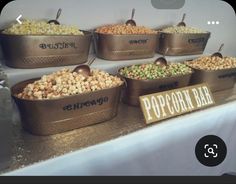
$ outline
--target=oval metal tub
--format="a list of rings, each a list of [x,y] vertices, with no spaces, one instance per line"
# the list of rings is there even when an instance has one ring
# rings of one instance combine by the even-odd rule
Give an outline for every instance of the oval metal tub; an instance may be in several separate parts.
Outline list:
[[[141,80],[131,79],[121,75],[121,77],[125,79],[126,83],[126,87],[123,98],[124,102],[130,105],[135,106],[139,106],[139,96],[145,95],[158,92],[174,89],[183,87],[188,86],[192,73],[189,74],[171,77],[149,80]]]
[[[83,63],[87,61],[89,52],[92,35],[91,32],[83,31],[84,35],[22,35],[13,35],[5,34],[1,33],[0,36],[3,53],[6,61],[6,65],[10,67],[19,68],[35,68],[50,67],[70,65],[75,65]]]
[[[211,33],[210,32],[197,34],[176,34],[160,32],[158,34],[158,40],[157,49],[156,51],[161,54],[164,54],[167,48],[168,48],[168,50],[166,54],[168,56],[174,56],[189,55],[193,55],[202,54],[204,51],[209,38],[210,38]]]
[[[153,34],[133,35],[116,35],[106,34],[96,33],[95,31],[94,35],[95,39],[95,43],[96,53],[98,57],[107,60],[127,60],[134,59],[149,58],[154,57],[156,47],[157,43],[157,34]]]
[[[234,87],[236,80],[236,68],[220,70],[213,71],[203,70],[192,68],[194,71],[194,73],[191,78],[191,84],[197,84],[205,82],[209,85],[209,87],[213,93],[214,92],[229,89]]]
[[[89,93],[80,94],[71,96],[54,99],[42,100],[31,100],[21,99],[16,96],[19,92],[22,92],[23,88],[28,84],[33,82],[38,79],[32,79],[30,80],[24,81],[17,84],[11,88],[11,92],[20,112],[23,127],[27,130],[33,134],[40,135],[46,135],[55,134],[102,122],[111,119],[117,115],[118,106],[120,99],[120,95],[123,85],[112,88],[96,91]]]

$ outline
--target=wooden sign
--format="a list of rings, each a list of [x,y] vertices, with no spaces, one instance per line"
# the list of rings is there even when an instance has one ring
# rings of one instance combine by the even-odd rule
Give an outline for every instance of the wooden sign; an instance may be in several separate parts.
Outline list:
[[[195,85],[176,89],[158,93],[141,96],[139,98],[141,106],[142,111],[144,115],[146,123],[148,124],[183,114],[200,109],[205,108],[214,104],[215,102],[211,92],[207,84],[203,83],[204,84]]]

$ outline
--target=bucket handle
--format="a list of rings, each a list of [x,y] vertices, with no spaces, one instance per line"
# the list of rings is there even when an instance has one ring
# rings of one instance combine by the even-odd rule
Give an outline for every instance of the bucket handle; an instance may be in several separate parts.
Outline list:
[[[92,30],[92,36],[94,51],[94,52],[97,56],[98,50],[97,44],[98,38],[98,37],[96,33],[95,34],[95,30]]]

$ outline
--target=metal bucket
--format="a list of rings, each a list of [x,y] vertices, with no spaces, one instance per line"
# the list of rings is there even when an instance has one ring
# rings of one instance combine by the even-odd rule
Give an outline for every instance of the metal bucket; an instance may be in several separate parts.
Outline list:
[[[229,89],[234,87],[236,80],[236,68],[230,69],[219,70],[213,71],[204,70],[194,69],[193,67],[194,73],[191,78],[191,84],[196,84],[206,82],[210,88],[212,92],[224,90]]]
[[[154,57],[157,41],[157,34],[153,34],[133,35],[118,35],[104,34],[94,32],[95,43],[96,53],[98,57],[107,60],[125,60],[134,59],[149,58]]]
[[[204,51],[209,38],[211,33],[210,32],[204,33],[192,34],[194,33],[188,34],[174,34],[170,33],[158,32],[158,40],[157,49],[156,51],[161,54],[164,54],[167,48],[168,48],[168,53],[167,51],[166,55],[173,56],[189,55],[202,54]]]
[[[169,90],[183,87],[188,86],[192,73],[184,75],[171,77],[157,79],[151,80],[143,80],[131,79],[121,75],[121,77],[125,79],[126,83],[126,87],[123,98],[124,102],[130,105],[135,106],[139,106],[139,96],[145,95],[153,93],[158,92]],[[122,68],[118,70],[120,71]]]
[[[38,79],[32,79],[30,80],[24,81],[17,84],[11,88],[11,92],[14,99],[19,109],[23,126],[27,130],[33,134],[40,135],[46,135],[55,134],[71,130],[90,125],[102,122],[111,119],[117,115],[117,110],[120,99],[120,95],[123,85],[107,89],[76,95],[54,99],[44,100],[31,100],[21,99],[16,96],[19,92],[22,92],[23,88],[28,84],[33,82]]]
[[[3,55],[5,56],[6,64],[7,66],[17,68],[33,68],[50,67],[70,65],[75,65],[83,63],[87,61],[92,36],[91,32],[83,31],[84,35],[52,35],[47,36],[43,35],[10,35],[1,33],[0,36],[2,44]]]
[[[12,101],[11,97],[10,90],[8,87],[7,80],[7,76],[3,72],[0,65],[0,115],[0,148],[1,146],[0,153],[0,170],[2,169],[6,169],[11,163],[12,152],[13,140],[13,130],[12,132],[13,124],[13,116],[12,118],[13,110]]]

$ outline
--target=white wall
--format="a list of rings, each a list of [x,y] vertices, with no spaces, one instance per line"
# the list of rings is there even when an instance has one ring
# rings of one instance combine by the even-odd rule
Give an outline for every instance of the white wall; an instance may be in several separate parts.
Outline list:
[[[64,24],[72,24],[77,25],[82,29],[91,29],[104,24],[112,23],[116,23],[124,21],[130,17],[131,11],[132,8],[136,8],[136,12],[135,19],[139,25],[142,25],[154,28],[169,24],[175,24],[180,21],[183,13],[187,13],[186,22],[189,26],[195,26],[210,31],[212,35],[209,41],[205,52],[208,53],[214,52],[219,47],[220,43],[226,43],[223,52],[226,55],[236,56],[236,43],[235,39],[236,25],[236,20],[235,13],[232,7],[224,1],[218,0],[186,0],[184,7],[178,10],[160,10],[154,8],[151,3],[151,0],[39,0],[16,0],[6,5],[2,11],[0,19],[0,28],[4,28],[9,22],[14,21],[19,14],[23,14],[23,18],[42,19],[50,19],[54,18],[58,8],[64,9],[60,18],[60,22]],[[220,21],[220,25],[207,25],[208,20]]]

